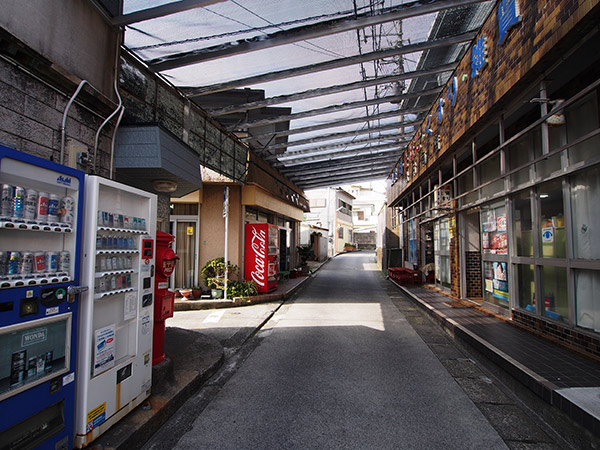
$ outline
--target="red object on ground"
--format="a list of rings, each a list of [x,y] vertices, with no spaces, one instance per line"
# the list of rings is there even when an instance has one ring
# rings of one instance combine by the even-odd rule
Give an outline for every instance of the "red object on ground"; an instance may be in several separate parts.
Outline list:
[[[406,268],[400,267],[392,267],[388,269],[388,275],[390,279],[391,279],[400,285],[421,285],[421,274],[417,271]]]
[[[154,305],[154,324],[153,335],[152,364],[156,365],[165,359],[164,347],[165,327],[165,323],[166,319],[173,316],[175,293],[168,289],[170,275],[172,274],[179,256],[170,247],[175,238],[173,235],[158,230],[156,241],[156,267],[154,296],[155,300]]]

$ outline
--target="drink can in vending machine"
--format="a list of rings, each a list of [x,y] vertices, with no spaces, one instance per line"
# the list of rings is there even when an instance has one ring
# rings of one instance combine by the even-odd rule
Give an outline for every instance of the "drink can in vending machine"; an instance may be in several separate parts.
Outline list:
[[[9,252],[4,251],[0,251],[0,276],[6,275],[8,271]]]
[[[44,252],[35,252],[34,255],[34,271],[37,273],[44,273],[46,270],[46,256]]]
[[[66,251],[61,251],[58,256],[58,267],[60,272],[69,272],[70,270],[70,252]]]
[[[24,211],[25,189],[19,186],[15,186],[14,190],[13,211],[13,217],[21,220],[24,216]]]
[[[14,192],[13,186],[8,184],[2,184],[1,202],[0,209],[0,216],[5,217],[11,217],[13,212]]]
[[[29,220],[34,220],[36,217],[38,198],[38,191],[31,189],[27,189],[26,191],[24,203],[24,219]]]
[[[20,269],[21,265],[21,253],[19,252],[10,252],[8,267],[8,274],[11,275],[15,275],[19,274]]]
[[[34,258],[32,252],[23,252],[21,258],[20,273],[26,275],[30,275],[33,271],[33,262]]]
[[[71,196],[66,196],[61,199],[60,204],[60,209],[62,214],[60,219],[62,223],[72,224],[74,220],[74,200]]]
[[[48,197],[48,222],[58,222],[59,218],[58,219],[58,214],[60,205],[59,196],[51,192]]]
[[[46,269],[49,273],[50,272],[54,273],[58,271],[58,254],[57,252],[49,251],[50,252],[46,252]]]
[[[49,194],[45,192],[39,192],[37,200],[37,220],[41,222],[46,222],[48,219],[48,212]]]
[[[25,375],[27,354],[26,350],[21,350],[12,353],[11,364],[10,381],[10,385],[13,386],[20,385],[24,381]]]

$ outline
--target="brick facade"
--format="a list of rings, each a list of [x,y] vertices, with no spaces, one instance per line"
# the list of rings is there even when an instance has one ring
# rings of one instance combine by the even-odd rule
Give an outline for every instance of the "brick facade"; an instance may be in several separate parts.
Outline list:
[[[466,53],[453,74],[457,80],[455,106],[451,105],[448,95],[448,85],[442,92],[439,98],[444,100],[442,121],[438,123],[437,100],[429,113],[429,131],[426,118],[409,146],[414,152],[409,152],[402,174],[411,173],[413,160],[417,162],[417,174],[407,179],[405,175],[388,189],[387,201],[391,204],[418,180],[440,158],[459,146],[463,145],[485,127],[486,118],[499,114],[506,103],[514,99],[514,95],[531,83],[563,56],[567,49],[585,36],[594,27],[594,19],[589,19],[579,25],[580,20],[589,13],[594,17],[600,16],[600,0],[553,0],[544,2],[520,1],[521,22],[508,32],[502,44],[498,44],[499,38],[497,8],[493,10],[477,36],[487,38],[487,64],[478,75],[472,75],[470,48]],[[420,152],[428,152],[427,165],[421,164]],[[434,145],[439,135],[439,151]]]
[[[466,285],[466,296],[469,298],[477,298],[482,297],[482,278],[481,253],[478,251],[469,251],[465,253]]]
[[[600,361],[600,337],[592,335],[576,329],[571,329],[556,323],[549,322],[525,312],[517,310],[512,310],[512,321],[515,325],[520,326],[541,336],[549,340],[560,344],[566,347],[592,357]]]

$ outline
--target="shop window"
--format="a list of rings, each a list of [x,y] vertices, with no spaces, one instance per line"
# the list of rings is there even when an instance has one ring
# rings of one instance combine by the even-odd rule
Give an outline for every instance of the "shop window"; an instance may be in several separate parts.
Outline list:
[[[522,136],[507,147],[507,153],[509,161],[509,166],[511,171],[528,163],[532,158],[534,151],[541,150],[541,133],[539,127]],[[519,186],[527,183],[531,181],[530,170],[528,166],[516,172],[511,174],[510,178],[512,186]]]
[[[508,271],[507,270],[507,262],[494,262],[484,261],[484,301],[507,309],[509,305]]]
[[[574,270],[575,291],[576,305],[576,311],[577,325],[600,333],[600,296],[596,294],[600,291],[600,272],[592,270]]]
[[[411,218],[408,225],[409,253],[409,262],[415,265],[418,265],[417,246],[417,239],[416,220]]]
[[[173,203],[172,208],[171,215],[191,215],[198,216],[198,203]]]
[[[557,152],[557,154],[547,157],[535,164],[536,178],[542,178],[561,170],[561,154]],[[551,129],[549,132],[549,149],[556,148],[560,145],[560,133],[558,129]],[[542,156],[542,148],[534,147],[534,157],[537,158]]]
[[[464,193],[470,191],[474,188],[473,181],[473,171],[469,170],[458,178],[458,183],[459,195]],[[466,195],[467,196],[460,197],[459,201],[459,205],[462,206],[466,205],[475,201],[478,199],[476,191]]]
[[[450,250],[449,219],[445,218],[436,222],[434,226],[434,259],[436,279],[437,283],[445,287],[451,287]]]
[[[357,211],[356,212],[357,216],[357,220],[365,220],[365,215],[364,211],[359,211],[361,210]]]
[[[595,260],[600,259],[600,226],[600,168],[596,167],[578,175],[573,178],[571,184],[571,198],[573,247],[574,257],[580,259],[590,259]]]
[[[535,302],[534,265],[518,264],[515,267],[517,287],[517,299],[519,307],[534,312],[536,311]]]
[[[507,224],[506,209],[503,204],[502,206],[483,207],[481,213],[482,247],[483,253],[492,254],[497,254],[506,255],[508,251],[507,232]]]
[[[478,166],[479,181],[479,185],[481,185],[499,176],[500,176],[500,154],[498,153],[489,158]],[[504,187],[503,179],[501,179],[485,186],[480,189],[480,198],[486,198],[502,191]]]
[[[567,132],[567,138],[569,143],[597,129],[600,125],[597,100],[595,93],[591,93],[578,102],[567,108],[565,112]],[[598,156],[598,148],[600,148],[600,136],[597,135],[592,138],[573,146],[569,148],[569,160],[571,164],[587,160],[594,157]]]
[[[339,227],[338,230],[338,237],[339,239],[343,239],[344,238],[343,235],[344,235],[343,230],[344,232],[343,227]]]
[[[533,242],[532,227],[531,204],[529,191],[518,194],[513,200],[513,232],[516,254],[518,256],[533,257]]]
[[[541,247],[541,256],[548,258],[566,258],[566,250],[563,201],[562,184],[560,180],[556,180],[539,187],[540,210],[541,218],[540,216],[539,232]]]
[[[541,266],[541,283],[542,291],[540,296],[544,302],[543,307],[544,315],[549,318],[566,322],[569,316],[568,307],[568,294],[567,271],[566,267]]]

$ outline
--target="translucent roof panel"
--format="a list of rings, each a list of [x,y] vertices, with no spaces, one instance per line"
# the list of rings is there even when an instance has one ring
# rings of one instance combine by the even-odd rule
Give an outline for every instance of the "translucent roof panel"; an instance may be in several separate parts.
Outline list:
[[[348,148],[343,148],[346,141],[365,147],[354,152],[367,165],[371,154],[381,164],[367,176],[381,177],[390,172],[406,145],[407,135],[434,100],[460,57],[487,15],[493,3],[473,0],[441,0],[424,3],[395,0],[223,0],[201,0],[181,11],[181,3],[158,0],[124,0],[125,46],[205,109],[230,130],[248,135],[245,142],[302,187],[311,188],[316,184],[327,185],[327,179],[305,182],[290,169],[298,161],[304,168],[313,158],[316,170],[327,168],[327,174],[336,173],[335,180],[347,173]],[[127,22],[127,15],[135,16],[141,11],[146,14],[143,20]],[[379,151],[383,141],[393,144],[396,139],[398,147]],[[248,89],[252,96],[234,95],[239,89]]]

